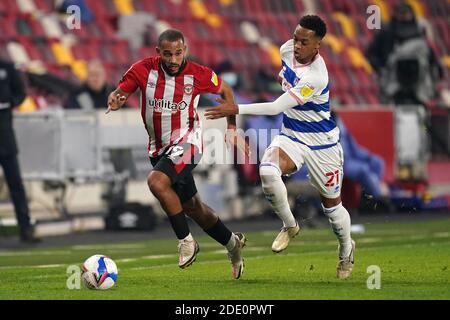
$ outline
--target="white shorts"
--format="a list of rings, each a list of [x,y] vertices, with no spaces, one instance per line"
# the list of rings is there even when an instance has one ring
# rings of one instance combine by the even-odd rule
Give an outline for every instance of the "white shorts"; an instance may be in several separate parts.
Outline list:
[[[308,170],[308,176],[311,183],[319,192],[323,196],[327,198],[336,198],[340,195],[343,176],[343,151],[340,143],[332,147],[316,150],[312,150],[307,146],[292,140],[288,137],[283,135],[278,135],[273,140],[268,149],[272,147],[278,147],[284,151],[294,163],[297,168],[297,172],[305,163]]]

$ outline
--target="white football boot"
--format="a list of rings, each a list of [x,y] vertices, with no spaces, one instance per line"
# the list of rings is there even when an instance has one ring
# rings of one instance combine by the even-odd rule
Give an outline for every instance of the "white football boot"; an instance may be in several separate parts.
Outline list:
[[[349,256],[345,257],[341,257],[340,253],[339,255],[339,261],[337,267],[337,278],[342,279],[346,279],[351,275],[354,265],[355,242],[352,239],[351,244],[352,242],[352,248],[350,253]],[[338,251],[340,251],[340,246],[338,246]]]
[[[235,279],[239,279],[243,273],[244,269],[244,260],[241,254],[241,251],[243,247],[244,247],[247,240],[244,234],[238,232],[234,233],[234,234],[236,238],[236,244],[233,250],[229,251],[228,254],[232,267],[232,274],[234,278]]]
[[[183,240],[179,240],[178,248],[179,254],[179,267],[183,269],[189,266],[196,260],[196,256],[199,251],[199,246],[196,240],[189,241],[184,239]]]
[[[291,238],[293,238],[299,234],[300,230],[300,228],[298,223],[296,220],[296,226],[292,227],[283,227],[276,238],[275,239],[272,245],[272,251],[276,253],[278,253],[282,251],[287,248],[288,245]]]

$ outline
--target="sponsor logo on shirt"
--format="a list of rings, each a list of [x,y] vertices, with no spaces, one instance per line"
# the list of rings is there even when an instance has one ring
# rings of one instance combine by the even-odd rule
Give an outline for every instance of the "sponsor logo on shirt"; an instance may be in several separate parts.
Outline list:
[[[212,73],[211,81],[216,87],[218,84],[218,78],[214,71]]]
[[[313,87],[309,85],[304,85],[301,89],[300,93],[302,97],[306,98],[311,96],[314,91],[314,87]]]
[[[155,99],[149,101],[149,106],[154,108],[154,112],[159,112],[168,111],[175,112],[178,110],[184,110],[189,105],[184,101],[182,101],[178,103],[173,102],[173,101],[161,99]]]

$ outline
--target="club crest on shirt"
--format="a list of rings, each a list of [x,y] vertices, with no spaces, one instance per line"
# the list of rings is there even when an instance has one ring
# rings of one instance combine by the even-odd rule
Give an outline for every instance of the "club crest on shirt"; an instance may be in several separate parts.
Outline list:
[[[300,93],[302,97],[308,98],[307,97],[311,96],[314,91],[314,87],[313,87],[309,85],[304,85],[301,89]]]
[[[216,87],[218,84],[218,78],[214,71],[212,73],[211,81]]]
[[[186,84],[184,87],[184,94],[187,95],[192,95],[193,91],[193,85],[191,84]]]

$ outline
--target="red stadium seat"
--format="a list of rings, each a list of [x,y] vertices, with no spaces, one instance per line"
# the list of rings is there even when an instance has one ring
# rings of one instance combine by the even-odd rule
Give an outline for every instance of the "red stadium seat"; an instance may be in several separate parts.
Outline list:
[[[17,29],[16,26],[16,17],[14,16],[5,16],[7,17],[2,17],[0,20],[0,30],[1,30],[0,34],[0,38],[5,39],[16,39],[19,34]]]
[[[16,16],[21,13],[17,5],[16,1],[0,1],[0,14],[5,15]]]
[[[118,14],[113,1],[103,0],[85,0],[86,3],[89,8],[92,12],[94,12],[96,20],[104,18],[110,18],[118,15]]]
[[[354,70],[357,77],[357,80],[360,86],[364,88],[370,88],[372,85],[372,80],[365,70],[359,68]]]
[[[446,20],[448,19],[441,18],[437,18],[436,23],[439,27],[440,32],[441,36],[445,43],[445,47],[447,48],[447,54],[448,52],[448,48],[450,48],[450,23]]]
[[[241,31],[240,26],[244,20],[255,24],[261,36],[268,37],[276,45],[280,45],[292,37],[292,33],[304,9],[304,1],[298,0],[236,0],[225,6],[219,0],[203,1],[209,12],[219,15],[223,24],[220,28],[212,28],[205,20],[194,18],[187,1],[134,0],[133,5],[136,10],[145,10],[161,20],[180,30],[185,34],[190,53],[201,63],[212,67],[225,60],[230,60],[240,73],[252,77],[252,73],[261,69],[268,70],[276,76],[279,70],[273,65],[267,52],[255,44],[248,43]],[[365,9],[372,3],[368,0],[361,1],[345,0],[316,0],[317,11],[327,24],[328,33],[337,37],[344,43],[343,50],[338,53],[333,52],[328,44],[323,44],[320,51],[327,64],[331,83],[333,87],[332,99],[339,98],[341,103],[364,103],[375,104],[379,101],[376,75],[367,73],[364,69],[355,67],[347,54],[347,48],[353,46],[364,52],[375,31],[366,28],[366,16]],[[82,28],[68,31],[62,22],[63,31],[75,36],[76,42],[72,49],[75,59],[86,60],[101,59],[107,68],[108,78],[117,81],[123,72],[133,61],[156,54],[153,47],[156,40],[133,52],[127,42],[117,38],[116,24],[119,13],[113,0],[84,0],[96,18],[91,23],[82,23]],[[60,75],[73,77],[70,68],[57,66],[49,44],[53,39],[48,39],[40,21],[30,15],[21,13],[15,1],[0,1],[0,41],[2,52],[6,52],[5,45],[10,41],[17,41],[22,44],[31,59],[43,61],[48,65],[50,70]],[[432,45],[439,57],[450,53],[450,29],[447,17],[450,15],[450,6],[444,1],[419,2],[425,7],[425,14],[434,27],[436,43]],[[357,37],[352,41],[343,36],[342,26],[332,15],[337,12],[343,12],[354,22]],[[54,10],[54,0],[33,0],[39,10],[49,12]],[[391,9],[398,0],[384,0]]]
[[[42,11],[46,12],[50,12],[54,10],[54,1],[52,0],[34,0],[34,2],[37,8]]]
[[[331,14],[334,10],[332,5],[330,1],[324,0],[319,0],[321,1],[317,1],[316,5],[318,6],[319,11],[324,13],[325,14]]]
[[[18,41],[25,49],[31,61],[32,60],[45,61],[45,57],[42,53],[35,45],[31,39],[30,37],[20,37],[19,36]]]
[[[101,34],[101,37],[104,39],[111,39],[115,38],[115,33],[116,33],[112,25],[112,20],[109,18],[104,18],[106,17],[97,19],[97,25]]]
[[[114,54],[115,60],[118,64],[125,64],[129,63],[130,51],[129,53],[128,41],[124,40],[122,40],[114,43],[110,45],[111,52]]]
[[[30,27],[32,31],[34,37],[45,37],[46,35],[44,30],[40,22],[40,21],[37,20],[31,17],[30,16],[27,20],[28,24]]]
[[[374,105],[378,105],[380,102],[379,96],[375,93],[369,89],[366,91],[366,95],[365,95],[367,103],[370,104]]]

